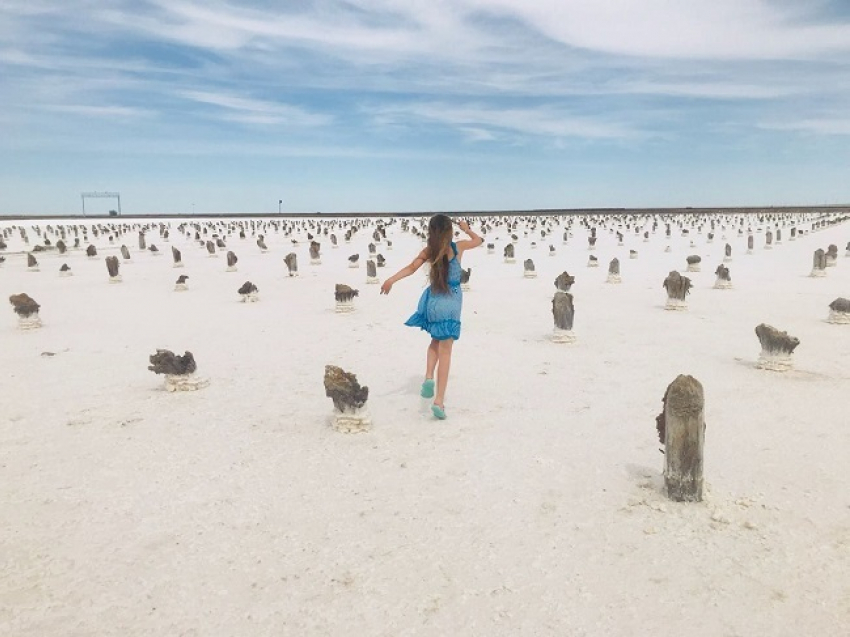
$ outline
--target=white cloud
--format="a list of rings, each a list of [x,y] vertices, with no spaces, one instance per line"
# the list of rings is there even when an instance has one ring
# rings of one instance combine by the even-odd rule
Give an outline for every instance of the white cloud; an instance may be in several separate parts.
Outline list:
[[[759,124],[758,127],[766,130],[774,130],[800,132],[831,136],[836,135],[850,135],[850,118],[811,118],[797,121],[773,122],[764,122]]]
[[[486,130],[489,135],[494,136],[493,130],[554,138],[620,139],[637,137],[640,133],[620,124],[576,115],[550,107],[520,108],[495,108],[479,104],[461,105],[434,102],[428,103],[399,104],[377,108],[375,113],[383,121],[403,122],[413,120],[435,122],[453,127],[468,134],[470,130],[476,131],[480,138]]]
[[[185,91],[180,93],[181,97],[200,103],[219,107],[223,112],[219,114],[220,118],[237,122],[253,124],[282,124],[296,126],[322,126],[331,123],[332,118],[324,114],[309,112],[301,108],[277,102],[268,101],[246,98],[229,94],[206,91]]]

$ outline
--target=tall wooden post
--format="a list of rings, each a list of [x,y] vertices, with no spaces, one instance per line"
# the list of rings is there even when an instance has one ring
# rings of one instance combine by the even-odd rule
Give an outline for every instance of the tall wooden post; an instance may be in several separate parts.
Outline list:
[[[700,382],[690,375],[680,375],[668,386],[664,399],[663,421],[659,421],[659,430],[663,429],[663,435],[665,447],[665,466],[664,475],[667,494],[670,499],[677,501],[701,501],[703,492],[704,442],[705,427],[704,412],[704,391]]]

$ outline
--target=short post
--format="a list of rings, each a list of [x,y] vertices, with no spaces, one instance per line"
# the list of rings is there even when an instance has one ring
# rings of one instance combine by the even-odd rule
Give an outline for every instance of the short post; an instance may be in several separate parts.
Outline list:
[[[526,259],[524,262],[524,278],[536,278],[537,274],[534,263],[532,259]]]
[[[827,322],[835,324],[850,324],[850,299],[840,297],[836,299],[829,305],[830,311]]]
[[[762,350],[756,364],[757,368],[771,371],[784,372],[793,368],[793,362],[791,358],[793,352],[800,343],[799,339],[791,336],[786,332],[782,332],[772,326],[762,323],[755,328],[755,332],[760,342]]]
[[[731,289],[732,285],[730,273],[728,267],[722,264],[717,267],[715,273],[717,277],[714,287],[716,289]]]
[[[663,400],[663,413],[656,418],[656,425],[660,440],[664,444],[665,461],[664,476],[667,495],[671,500],[682,502],[702,502],[703,493],[704,447],[705,426],[704,413],[704,391],[700,382],[690,375],[679,375],[667,388]]]
[[[572,330],[574,321],[574,317],[575,311],[573,301],[573,297],[570,293],[559,290],[555,292],[552,302],[552,311],[554,322],[554,328],[551,340],[555,343],[574,343],[576,339]]]
[[[621,283],[620,268],[619,261],[617,258],[613,258],[609,264],[608,275],[606,282],[612,284],[617,284]]]
[[[325,365],[324,384],[326,395],[332,399],[334,407],[333,418],[333,426],[336,431],[344,433],[357,433],[366,432],[371,429],[371,419],[366,408],[369,392],[368,388],[359,384],[355,375],[333,365]]]
[[[676,271],[671,271],[668,276],[664,281],[662,286],[667,292],[668,298],[664,309],[682,311],[687,309],[687,304],[686,297],[691,288],[691,282],[689,278],[681,275]]]
[[[227,266],[226,271],[229,272],[237,272],[237,265],[238,259],[233,251],[228,251],[226,255],[227,262]]]

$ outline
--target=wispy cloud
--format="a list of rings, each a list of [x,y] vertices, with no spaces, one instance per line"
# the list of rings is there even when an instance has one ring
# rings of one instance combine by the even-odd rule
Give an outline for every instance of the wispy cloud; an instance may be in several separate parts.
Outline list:
[[[207,91],[184,91],[179,94],[189,100],[199,103],[217,107],[216,112],[217,116],[230,121],[253,124],[303,126],[323,126],[332,122],[332,118],[325,114],[309,112],[301,108],[281,103],[242,97],[224,93],[218,93]]]
[[[804,119],[797,121],[785,121],[765,122],[758,124],[759,128],[767,130],[800,132],[826,136],[841,135],[850,135],[850,118],[813,118],[811,119]]]

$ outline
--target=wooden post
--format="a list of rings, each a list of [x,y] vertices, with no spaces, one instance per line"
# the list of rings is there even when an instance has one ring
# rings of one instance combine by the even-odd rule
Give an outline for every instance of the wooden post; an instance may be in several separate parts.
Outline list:
[[[704,448],[705,423],[704,416],[704,390],[698,380],[688,375],[679,375],[668,387],[665,393],[663,414],[657,419],[660,435],[662,431],[665,448],[665,467],[664,471],[665,485],[668,497],[674,501],[695,502],[702,501],[703,488]]]

